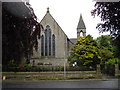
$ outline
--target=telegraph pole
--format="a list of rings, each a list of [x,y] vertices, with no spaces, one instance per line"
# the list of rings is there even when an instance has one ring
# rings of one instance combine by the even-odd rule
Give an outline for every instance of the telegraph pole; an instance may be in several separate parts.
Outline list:
[[[64,45],[65,45],[64,56],[64,79],[66,79],[66,66],[67,60],[66,56],[67,52],[66,54],[67,48],[66,50],[67,47],[66,46],[67,42],[65,42]]]

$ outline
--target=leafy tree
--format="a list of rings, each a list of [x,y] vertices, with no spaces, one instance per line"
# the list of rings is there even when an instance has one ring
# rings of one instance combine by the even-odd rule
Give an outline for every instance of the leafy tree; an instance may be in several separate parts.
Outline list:
[[[101,58],[102,56],[101,63],[101,64],[105,64],[106,60],[107,62],[109,58],[110,59],[114,58],[114,54],[116,50],[115,51],[116,47],[112,45],[113,41],[112,37],[109,35],[103,35],[101,36],[96,39],[97,43],[97,45],[101,48],[99,49],[100,53]]]
[[[112,51],[108,50],[108,48],[104,47],[100,47],[99,50],[99,54],[101,58],[100,64],[106,64],[104,63],[110,59],[114,58],[113,53]]]
[[[114,48],[113,46],[114,56],[115,57],[120,59],[120,34],[113,42]]]
[[[37,39],[41,38],[40,37],[40,33],[41,27],[40,23],[37,22],[37,17],[36,17],[32,8],[29,3],[25,4],[24,2],[5,2],[3,3],[2,4],[2,29],[3,27],[2,36],[2,54],[3,54],[2,58],[3,62],[2,60],[3,65],[7,65],[10,60],[15,60],[14,62],[18,63],[17,64],[21,63],[24,58],[30,59],[30,55],[31,56],[33,51],[33,47],[35,47],[37,51],[37,48],[38,44]]]
[[[100,16],[102,22],[98,24],[96,28],[98,28],[99,31],[103,33],[104,32],[109,31],[110,33],[114,38],[114,42],[113,43],[115,47],[116,45],[116,49],[117,47],[115,54],[116,52],[115,56],[120,58],[119,54],[120,56],[120,2],[96,2],[95,7],[95,9],[91,11],[92,16]]]
[[[96,41],[89,35],[85,37],[80,37],[77,41],[72,48],[71,53],[70,51],[71,54],[69,58],[67,59],[71,62],[70,63],[78,62],[77,63],[78,66],[82,65],[91,66],[95,68],[97,63],[98,64],[99,64],[101,59],[100,55],[99,54],[99,49],[98,49]]]
[[[99,37],[96,39],[96,41],[98,46],[101,47],[105,47],[109,49],[110,50],[112,50],[112,39],[110,35],[103,35]]]
[[[95,9],[91,12],[93,16],[100,16],[102,22],[103,20],[103,22],[98,24],[97,27],[100,32],[110,31],[111,35],[118,36],[120,33],[120,12],[119,14],[120,10],[120,2],[96,2],[95,7]]]

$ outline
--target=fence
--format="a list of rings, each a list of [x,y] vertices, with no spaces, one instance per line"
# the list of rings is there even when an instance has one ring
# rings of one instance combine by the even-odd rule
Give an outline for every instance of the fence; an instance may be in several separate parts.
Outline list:
[[[97,69],[99,66],[99,71],[98,69],[99,75],[101,73],[102,74],[110,76],[118,76],[120,74],[119,65],[117,64],[111,65],[113,64],[100,64],[102,65],[98,65]]]
[[[117,64],[113,65],[107,64],[108,65],[102,64],[101,65],[97,65],[97,68],[96,69],[87,67],[83,66],[85,67],[66,67],[66,71],[98,71],[96,73],[98,74],[96,75],[106,74],[107,75],[114,76],[118,76],[120,74],[119,65]],[[59,66],[45,65],[40,65],[36,67],[28,67],[24,69],[16,68],[14,69],[16,70],[12,70],[8,69],[5,71],[3,72],[49,72],[60,71],[64,71],[64,66]]]
[[[57,66],[40,66],[38,71],[38,67],[37,70],[34,66],[31,70],[33,69],[33,72],[29,71],[30,72],[3,72],[2,75],[7,77],[7,79],[19,79],[24,80],[22,79],[39,80],[56,80],[71,79],[92,79],[96,78],[94,79],[98,78],[98,79],[102,77],[103,76],[105,75],[103,74],[110,76],[108,75],[112,76],[110,75],[115,76],[119,76],[120,74],[119,65],[117,64],[113,65],[97,65],[97,66],[96,70],[90,71],[69,71],[72,69],[68,68],[67,67],[66,72],[64,72],[64,67],[62,66],[63,67]],[[48,69],[49,67],[49,71]],[[35,72],[36,70],[37,72]],[[38,72],[39,70],[40,72]]]
[[[33,66],[19,67],[7,67],[3,68],[3,71],[6,72],[42,72],[55,71],[64,71],[64,66],[59,66],[45,65],[39,65],[37,66]],[[97,69],[86,67],[88,66],[76,66],[74,67],[66,66],[66,70],[69,71],[94,71]]]

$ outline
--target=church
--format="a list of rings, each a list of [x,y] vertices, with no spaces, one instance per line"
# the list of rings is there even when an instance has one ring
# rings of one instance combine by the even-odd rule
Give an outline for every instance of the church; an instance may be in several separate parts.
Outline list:
[[[80,15],[80,19],[78,23],[77,30],[77,38],[71,39],[68,38],[68,37],[56,21],[52,16],[50,13],[49,8],[47,8],[47,11],[45,15],[41,21],[40,23],[43,27],[45,29],[41,31],[41,37],[42,38],[38,39],[38,51],[33,50],[33,56],[32,56],[30,61],[32,65],[34,64],[35,66],[40,65],[51,65],[56,66],[63,65],[68,63],[67,58],[70,55],[69,52],[71,50],[71,46],[75,43],[80,36],[86,36],[86,28],[83,20],[82,15]]]

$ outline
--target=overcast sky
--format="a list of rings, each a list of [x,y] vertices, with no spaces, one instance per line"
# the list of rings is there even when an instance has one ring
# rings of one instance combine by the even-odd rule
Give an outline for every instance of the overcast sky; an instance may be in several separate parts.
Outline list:
[[[97,23],[101,22],[100,21],[100,18],[96,17],[98,18],[94,18],[92,17],[90,12],[94,9],[94,4],[96,3],[91,1],[93,0],[30,0],[30,3],[32,7],[33,8],[35,13],[39,20],[40,22],[46,13],[47,9],[48,6],[50,8],[50,12],[54,19],[55,19],[62,29],[66,34],[69,38],[75,38],[77,37],[77,33],[76,29],[79,21],[80,15],[81,14],[82,14],[84,22],[86,26],[86,29],[87,35],[89,34],[93,36],[95,38],[101,35],[96,28]]]

